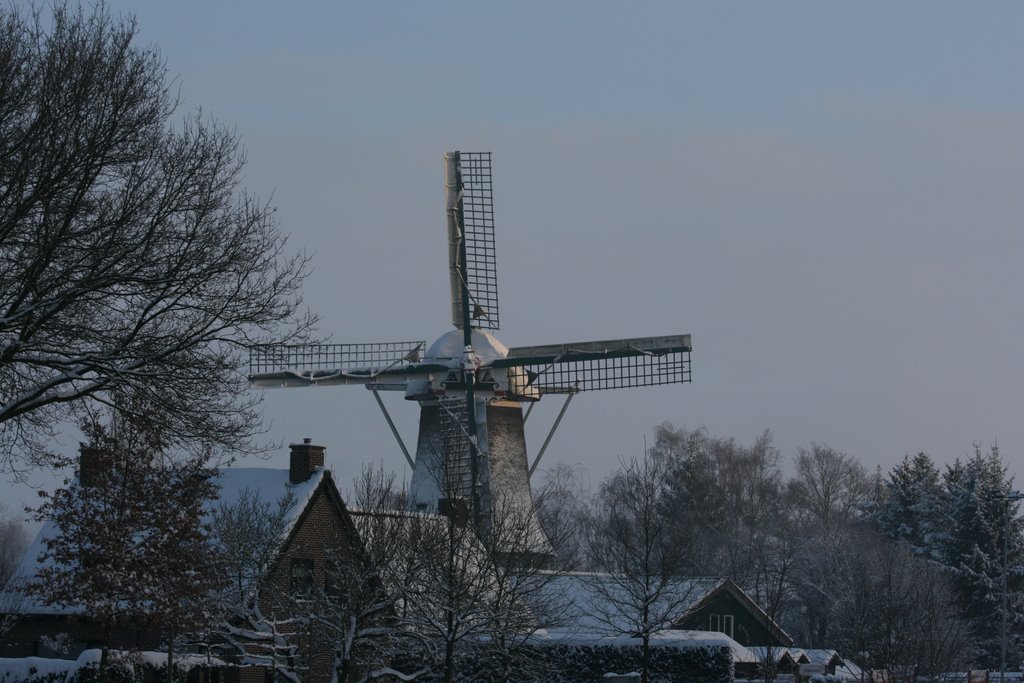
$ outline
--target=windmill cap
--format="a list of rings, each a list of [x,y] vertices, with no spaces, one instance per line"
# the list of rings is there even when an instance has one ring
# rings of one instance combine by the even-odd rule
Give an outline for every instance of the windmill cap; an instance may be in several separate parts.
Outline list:
[[[424,360],[443,363],[451,361],[461,362],[465,350],[463,334],[462,330],[454,329],[441,336],[427,350]],[[474,352],[484,365],[500,358],[506,357],[509,349],[495,337],[486,331],[473,329],[471,338]]]

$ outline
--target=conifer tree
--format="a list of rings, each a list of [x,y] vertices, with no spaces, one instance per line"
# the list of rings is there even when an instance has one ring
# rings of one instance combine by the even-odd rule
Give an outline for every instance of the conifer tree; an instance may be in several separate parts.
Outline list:
[[[907,543],[915,554],[935,560],[942,560],[941,548],[945,538],[945,531],[942,516],[945,503],[945,496],[942,479],[930,456],[920,451],[912,458],[906,455],[900,464],[893,468],[884,483],[884,495],[871,516],[871,520],[876,530],[891,539]]]
[[[949,568],[964,617],[971,622],[975,638],[973,659],[977,666],[994,667],[999,663],[1001,639],[1002,595],[1003,572],[1007,571],[1009,603],[1008,618],[1015,642],[1019,642],[1022,617],[1018,595],[1024,584],[1020,570],[1024,556],[1021,521],[1017,517],[1019,504],[1005,500],[1013,484],[996,446],[986,454],[977,445],[973,455],[948,467],[943,478],[947,493],[946,520],[949,532],[944,549],[945,563]],[[1008,531],[1006,538],[1008,562],[1003,566],[1004,529]],[[1019,647],[1011,647],[1007,652],[1016,652]]]

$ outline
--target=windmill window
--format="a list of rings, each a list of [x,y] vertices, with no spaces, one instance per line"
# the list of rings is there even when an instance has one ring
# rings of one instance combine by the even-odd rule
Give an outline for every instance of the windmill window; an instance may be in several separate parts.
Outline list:
[[[311,593],[313,586],[313,560],[304,558],[294,558],[291,560],[290,583],[290,595],[298,597],[307,596]]]
[[[723,627],[722,632],[731,638],[733,635],[733,615],[723,615]]]
[[[709,621],[709,630],[715,632],[720,631],[720,616],[717,614],[711,614]]]

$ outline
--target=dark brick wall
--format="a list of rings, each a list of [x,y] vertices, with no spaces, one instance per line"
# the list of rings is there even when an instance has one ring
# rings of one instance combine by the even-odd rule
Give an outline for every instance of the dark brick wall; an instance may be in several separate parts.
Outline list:
[[[224,683],[266,683],[272,679],[269,670],[263,667],[254,666],[252,667],[233,667],[222,669],[222,674]]]
[[[303,607],[288,598],[291,586],[292,559],[312,560],[314,585],[318,591],[324,589],[327,576],[328,555],[333,552],[343,552],[359,541],[352,537],[351,527],[333,504],[325,487],[332,486],[328,473],[324,481],[307,506],[306,511],[293,531],[290,541],[277,561],[261,594],[261,611],[276,618],[285,618]],[[308,681],[329,681],[333,664],[333,645],[321,631],[314,631],[293,635],[309,665]]]

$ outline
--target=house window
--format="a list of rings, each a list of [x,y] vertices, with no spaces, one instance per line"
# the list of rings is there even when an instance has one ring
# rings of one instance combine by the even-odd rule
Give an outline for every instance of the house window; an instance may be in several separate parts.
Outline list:
[[[722,632],[731,638],[733,637],[733,615],[723,615],[723,627]]]
[[[720,618],[718,614],[711,614],[709,621],[709,631],[717,632],[721,630],[720,627]]]
[[[291,560],[290,581],[290,594],[297,597],[308,596],[311,592],[313,588],[313,559],[294,558]]]

